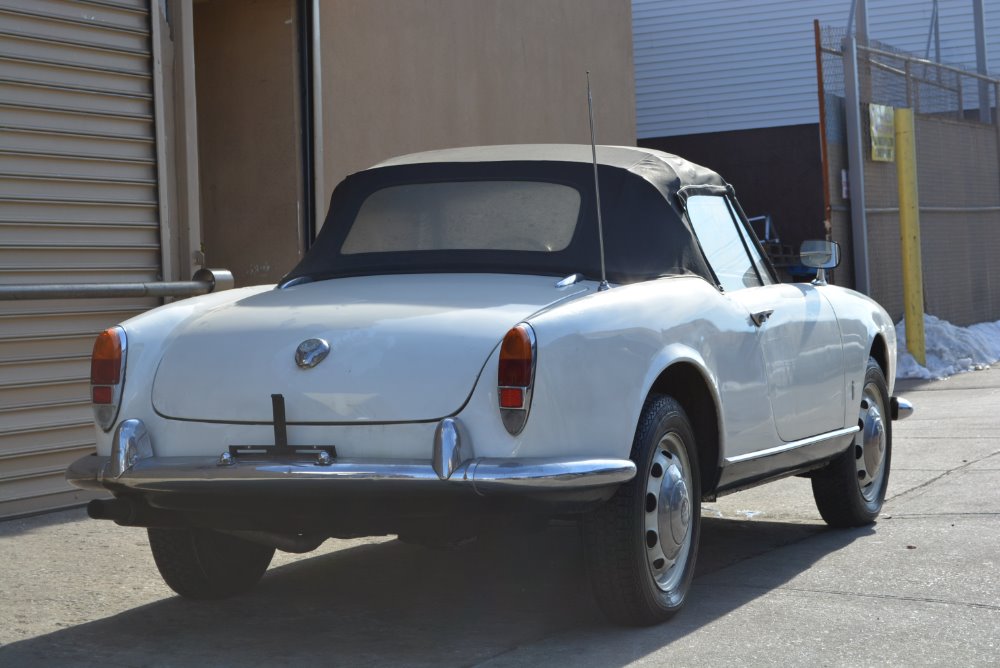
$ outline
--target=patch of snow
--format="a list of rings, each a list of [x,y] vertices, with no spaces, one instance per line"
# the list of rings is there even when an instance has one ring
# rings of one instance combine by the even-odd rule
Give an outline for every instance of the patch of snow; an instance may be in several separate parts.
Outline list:
[[[984,369],[1000,360],[1000,321],[976,324],[968,327],[959,327],[926,313],[924,317],[926,366],[920,365],[906,348],[905,333],[905,319],[895,326],[897,337],[897,378],[934,379],[943,379],[955,374]]]

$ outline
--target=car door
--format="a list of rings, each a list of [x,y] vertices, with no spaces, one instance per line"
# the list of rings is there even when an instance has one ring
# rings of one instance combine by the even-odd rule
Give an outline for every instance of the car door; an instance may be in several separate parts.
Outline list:
[[[764,359],[771,409],[777,433],[782,442],[792,442],[842,428],[845,414],[845,374],[842,342],[835,312],[821,292],[811,284],[778,284],[728,196],[728,194],[689,194],[685,199],[688,217],[724,295],[746,310]],[[750,453],[732,451],[734,455]]]

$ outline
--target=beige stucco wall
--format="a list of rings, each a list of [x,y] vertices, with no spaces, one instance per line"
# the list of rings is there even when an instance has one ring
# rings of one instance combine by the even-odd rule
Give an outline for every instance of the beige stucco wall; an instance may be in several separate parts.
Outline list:
[[[315,35],[316,140],[317,218],[323,220],[333,188],[344,176],[393,155],[427,149],[474,144],[589,141],[585,72],[590,70],[594,93],[597,139],[602,144],[635,144],[635,121],[630,0],[319,0]],[[202,0],[193,3],[198,158],[202,235],[206,264],[232,270],[239,286],[276,281],[297,262],[302,246],[302,173],[300,157],[295,0]]]
[[[630,0],[320,0],[319,18],[323,202],[327,202],[334,187],[344,176],[390,156],[421,150],[461,145],[533,142],[589,142],[585,71],[590,70],[594,99],[598,143],[635,145],[635,117]]]
[[[231,269],[238,285],[251,285],[276,281],[298,261],[302,244],[300,238],[301,169],[298,148],[299,136],[295,0],[211,0],[194,4],[194,18],[199,167],[204,250],[207,265]]]

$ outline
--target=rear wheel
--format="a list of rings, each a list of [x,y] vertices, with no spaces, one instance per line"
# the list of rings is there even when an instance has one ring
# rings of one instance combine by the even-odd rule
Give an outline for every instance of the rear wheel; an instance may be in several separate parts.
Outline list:
[[[812,475],[812,486],[815,500],[821,516],[829,525],[837,527],[857,527],[873,523],[882,509],[888,483],[891,458],[892,440],[888,390],[882,370],[874,359],[869,359],[860,401],[858,423],[860,428],[851,447],[827,466]]]
[[[588,574],[599,606],[616,623],[641,626],[663,622],[678,612],[684,604],[693,576],[700,533],[700,481],[693,429],[682,407],[670,396],[653,396],[646,402],[633,443],[632,458],[637,464],[637,477],[619,488],[611,500],[583,519],[582,532]]]
[[[151,550],[159,572],[168,586],[182,596],[194,599],[215,599],[224,598],[248,591],[259,581],[270,564],[275,548],[251,542],[209,529],[187,528],[148,528],[148,536]]]

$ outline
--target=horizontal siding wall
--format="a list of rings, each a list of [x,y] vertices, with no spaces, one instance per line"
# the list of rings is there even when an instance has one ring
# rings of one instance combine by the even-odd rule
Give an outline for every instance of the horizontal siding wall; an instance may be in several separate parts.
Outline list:
[[[638,138],[649,138],[814,123],[818,122],[813,20],[818,18],[823,25],[846,27],[850,6],[849,0],[708,0],[681,3],[675,0],[633,0],[633,28]],[[868,0],[870,37],[922,56],[925,51],[932,10],[932,0]],[[976,70],[972,0],[939,0],[942,61]],[[989,0],[985,4],[988,55],[992,74],[1000,73],[1000,2]]]
[[[0,0],[0,284],[17,284],[155,281],[161,273],[148,3],[144,0]],[[0,301],[0,518],[78,503],[87,495],[69,486],[62,475],[67,464],[94,448],[94,429],[89,401],[89,357],[94,338],[99,331],[157,304],[151,299]]]

